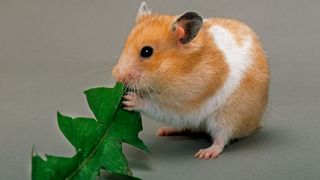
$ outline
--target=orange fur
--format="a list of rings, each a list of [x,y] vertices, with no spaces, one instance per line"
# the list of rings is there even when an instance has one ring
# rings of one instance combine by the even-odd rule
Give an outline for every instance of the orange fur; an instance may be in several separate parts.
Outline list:
[[[260,120],[267,103],[268,94],[269,74],[268,66],[264,52],[258,39],[255,34],[245,25],[235,20],[217,19],[219,18],[206,20],[197,36],[188,44],[184,45],[177,43],[180,34],[172,32],[172,27],[177,17],[173,16],[155,15],[153,14],[139,18],[136,25],[133,29],[128,38],[118,64],[113,71],[114,76],[119,79],[120,76],[127,77],[132,71],[139,74],[139,79],[128,79],[129,85],[137,81],[140,88],[145,92],[147,87],[151,91],[156,91],[158,96],[153,97],[158,99],[162,107],[173,109],[180,114],[199,109],[201,104],[216,93],[223,85],[229,73],[229,69],[223,54],[215,45],[210,34],[208,33],[208,29],[214,25],[219,25],[229,30],[235,38],[237,43],[242,44],[244,36],[250,36],[253,38],[252,51],[253,64],[242,79],[240,87],[233,93],[226,104],[218,110],[218,114],[221,124],[232,128],[232,138],[237,138],[249,135],[260,125]],[[154,48],[154,53],[150,59],[141,59],[140,54],[141,47],[148,45]]]

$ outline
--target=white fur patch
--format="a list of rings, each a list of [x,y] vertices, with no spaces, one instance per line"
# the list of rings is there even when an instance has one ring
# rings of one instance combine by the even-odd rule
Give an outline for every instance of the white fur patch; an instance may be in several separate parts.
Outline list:
[[[243,38],[245,39],[239,47],[236,42],[232,34],[226,29],[220,26],[214,26],[208,30],[212,36],[213,40],[221,52],[224,54],[226,62],[229,67],[229,72],[228,76],[221,89],[219,89],[217,93],[206,101],[198,111],[194,111],[188,114],[180,115],[170,110],[166,109],[162,109],[158,106],[156,102],[150,101],[148,102],[146,107],[141,111],[146,115],[154,119],[165,123],[170,124],[178,128],[189,128],[205,130],[209,132],[213,135],[217,130],[221,130],[228,131],[228,129],[223,129],[219,125],[215,123],[215,112],[226,103],[231,95],[239,86],[240,82],[251,63],[251,49],[252,41],[251,37]],[[229,137],[229,133],[225,132],[219,134],[224,134]],[[228,137],[220,137],[223,139],[228,139]]]
[[[227,78],[222,88],[218,91],[216,95],[211,98],[208,102],[207,107],[215,107],[216,109],[224,105],[227,101],[230,96],[239,86],[240,82],[251,63],[251,56],[250,52],[251,52],[252,41],[251,37],[246,37],[239,47],[232,34],[226,29],[220,26],[213,26],[209,31],[211,34],[215,43],[219,49],[223,52],[226,61],[229,67],[229,73]]]

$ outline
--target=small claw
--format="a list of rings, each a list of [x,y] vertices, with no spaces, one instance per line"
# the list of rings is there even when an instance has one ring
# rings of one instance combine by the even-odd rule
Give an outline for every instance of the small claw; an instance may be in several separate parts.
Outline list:
[[[135,96],[130,95],[127,95],[123,96],[124,99],[130,101],[131,101],[135,100]]]
[[[124,101],[122,101],[123,106],[125,107],[122,107],[126,110],[131,111],[138,110],[140,107],[140,98],[133,92],[127,92],[123,97]]]
[[[193,156],[197,158],[198,158],[200,154],[203,149],[201,149]]]
[[[206,153],[204,157],[204,160],[210,159],[212,156],[212,154]]]
[[[214,146],[210,147],[206,149],[200,149],[195,155],[196,158],[201,159],[207,160],[208,159],[214,159],[218,157],[222,151],[222,148],[217,146]]]
[[[133,107],[134,106],[134,102],[130,101],[123,101],[122,104],[127,107]]]
[[[202,153],[200,156],[200,159],[204,159],[205,158],[205,154]]]

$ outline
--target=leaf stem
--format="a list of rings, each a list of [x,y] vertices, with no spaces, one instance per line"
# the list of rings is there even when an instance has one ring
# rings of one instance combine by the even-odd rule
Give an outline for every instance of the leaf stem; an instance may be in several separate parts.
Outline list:
[[[98,144],[96,146],[92,151],[78,167],[78,168],[67,177],[66,176],[66,180],[70,180],[75,176],[76,176],[79,171],[84,167],[87,162],[91,160],[92,157],[96,152],[101,145],[104,140],[107,136],[109,131],[110,130],[106,128],[108,127],[104,127],[107,129],[105,133],[101,137],[99,140]]]

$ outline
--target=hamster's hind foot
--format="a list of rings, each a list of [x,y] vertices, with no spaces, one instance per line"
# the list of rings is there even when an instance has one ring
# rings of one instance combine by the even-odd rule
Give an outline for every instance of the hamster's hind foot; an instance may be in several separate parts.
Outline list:
[[[214,159],[218,157],[223,151],[225,144],[223,140],[219,138],[215,139],[217,140],[214,140],[213,144],[209,147],[205,149],[200,149],[195,155],[196,158],[205,160],[210,159]]]
[[[196,158],[205,160],[210,159],[214,159],[218,157],[222,152],[223,151],[222,148],[216,145],[212,145],[212,146],[205,149],[200,149],[195,155]]]
[[[185,135],[192,132],[190,131],[192,130],[186,129],[184,129],[180,130],[176,128],[168,127],[160,127],[157,132],[157,135],[160,136],[174,136]]]

